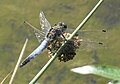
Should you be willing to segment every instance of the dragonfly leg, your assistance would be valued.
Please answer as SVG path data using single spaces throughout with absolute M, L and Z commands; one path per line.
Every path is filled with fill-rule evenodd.
M 62 34 L 61 34 L 64 40 L 67 41 L 66 37 Z

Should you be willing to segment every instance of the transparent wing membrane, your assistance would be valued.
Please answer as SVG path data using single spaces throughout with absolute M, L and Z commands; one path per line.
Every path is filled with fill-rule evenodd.
M 104 42 L 96 40 L 93 40 L 85 38 L 81 38 L 80 41 L 81 45 L 79 51 L 90 51 L 102 48 L 106 48 L 106 46 Z
M 42 31 L 41 31 L 26 21 L 23 23 L 25 23 L 30 26 L 33 30 L 36 37 L 39 43 L 41 43 L 48 33 L 51 28 L 51 25 L 50 24 L 45 17 L 44 13 L 42 12 L 41 11 L 39 15 L 40 19 L 40 23 Z
M 51 25 L 50 24 L 45 17 L 44 13 L 42 12 L 41 11 L 39 15 L 40 21 L 40 23 L 42 31 L 45 33 L 45 37 L 46 36 L 51 28 Z
M 41 43 L 43 41 L 44 37 L 41 33 L 41 36 L 39 33 L 35 32 L 35 35 L 39 43 Z
M 32 28 L 35 35 L 39 43 L 41 43 L 41 42 L 44 38 L 45 36 L 44 32 L 43 32 L 36 28 L 28 22 L 27 21 L 23 22 L 25 23 L 29 26 L 31 27 L 29 28 Z
M 99 32 L 104 33 L 108 31 L 106 29 L 102 29 L 100 30 L 81 30 L 77 32 L 80 33 L 89 33 L 96 32 L 94 33 Z M 67 30 L 66 31 L 70 33 L 71 33 L 75 30 L 72 28 L 67 28 Z

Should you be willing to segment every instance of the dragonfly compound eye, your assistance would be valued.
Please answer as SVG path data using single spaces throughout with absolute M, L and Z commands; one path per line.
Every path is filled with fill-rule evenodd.
M 63 22 L 59 22 L 57 25 L 63 30 L 61 31 L 65 31 L 67 27 L 67 25 Z
M 58 22 L 58 26 L 62 26 L 63 28 L 67 28 L 67 25 L 63 22 Z

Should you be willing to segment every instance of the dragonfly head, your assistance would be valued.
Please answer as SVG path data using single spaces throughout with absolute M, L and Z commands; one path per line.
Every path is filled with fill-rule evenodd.
M 59 22 L 55 25 L 62 29 L 62 33 L 63 32 L 67 29 L 67 25 L 63 22 Z

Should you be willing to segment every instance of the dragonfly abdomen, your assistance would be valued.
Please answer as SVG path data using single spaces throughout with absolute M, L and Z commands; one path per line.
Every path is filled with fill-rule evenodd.
M 20 67 L 22 67 L 32 60 L 34 58 L 39 54 L 45 49 L 48 47 L 49 40 L 47 39 L 43 40 L 42 42 L 31 54 L 21 63 Z
M 44 41 L 32 52 L 29 56 L 33 58 L 37 57 L 35 56 L 41 53 L 42 51 L 48 47 L 49 40 L 45 39 L 46 40 L 42 40 Z

